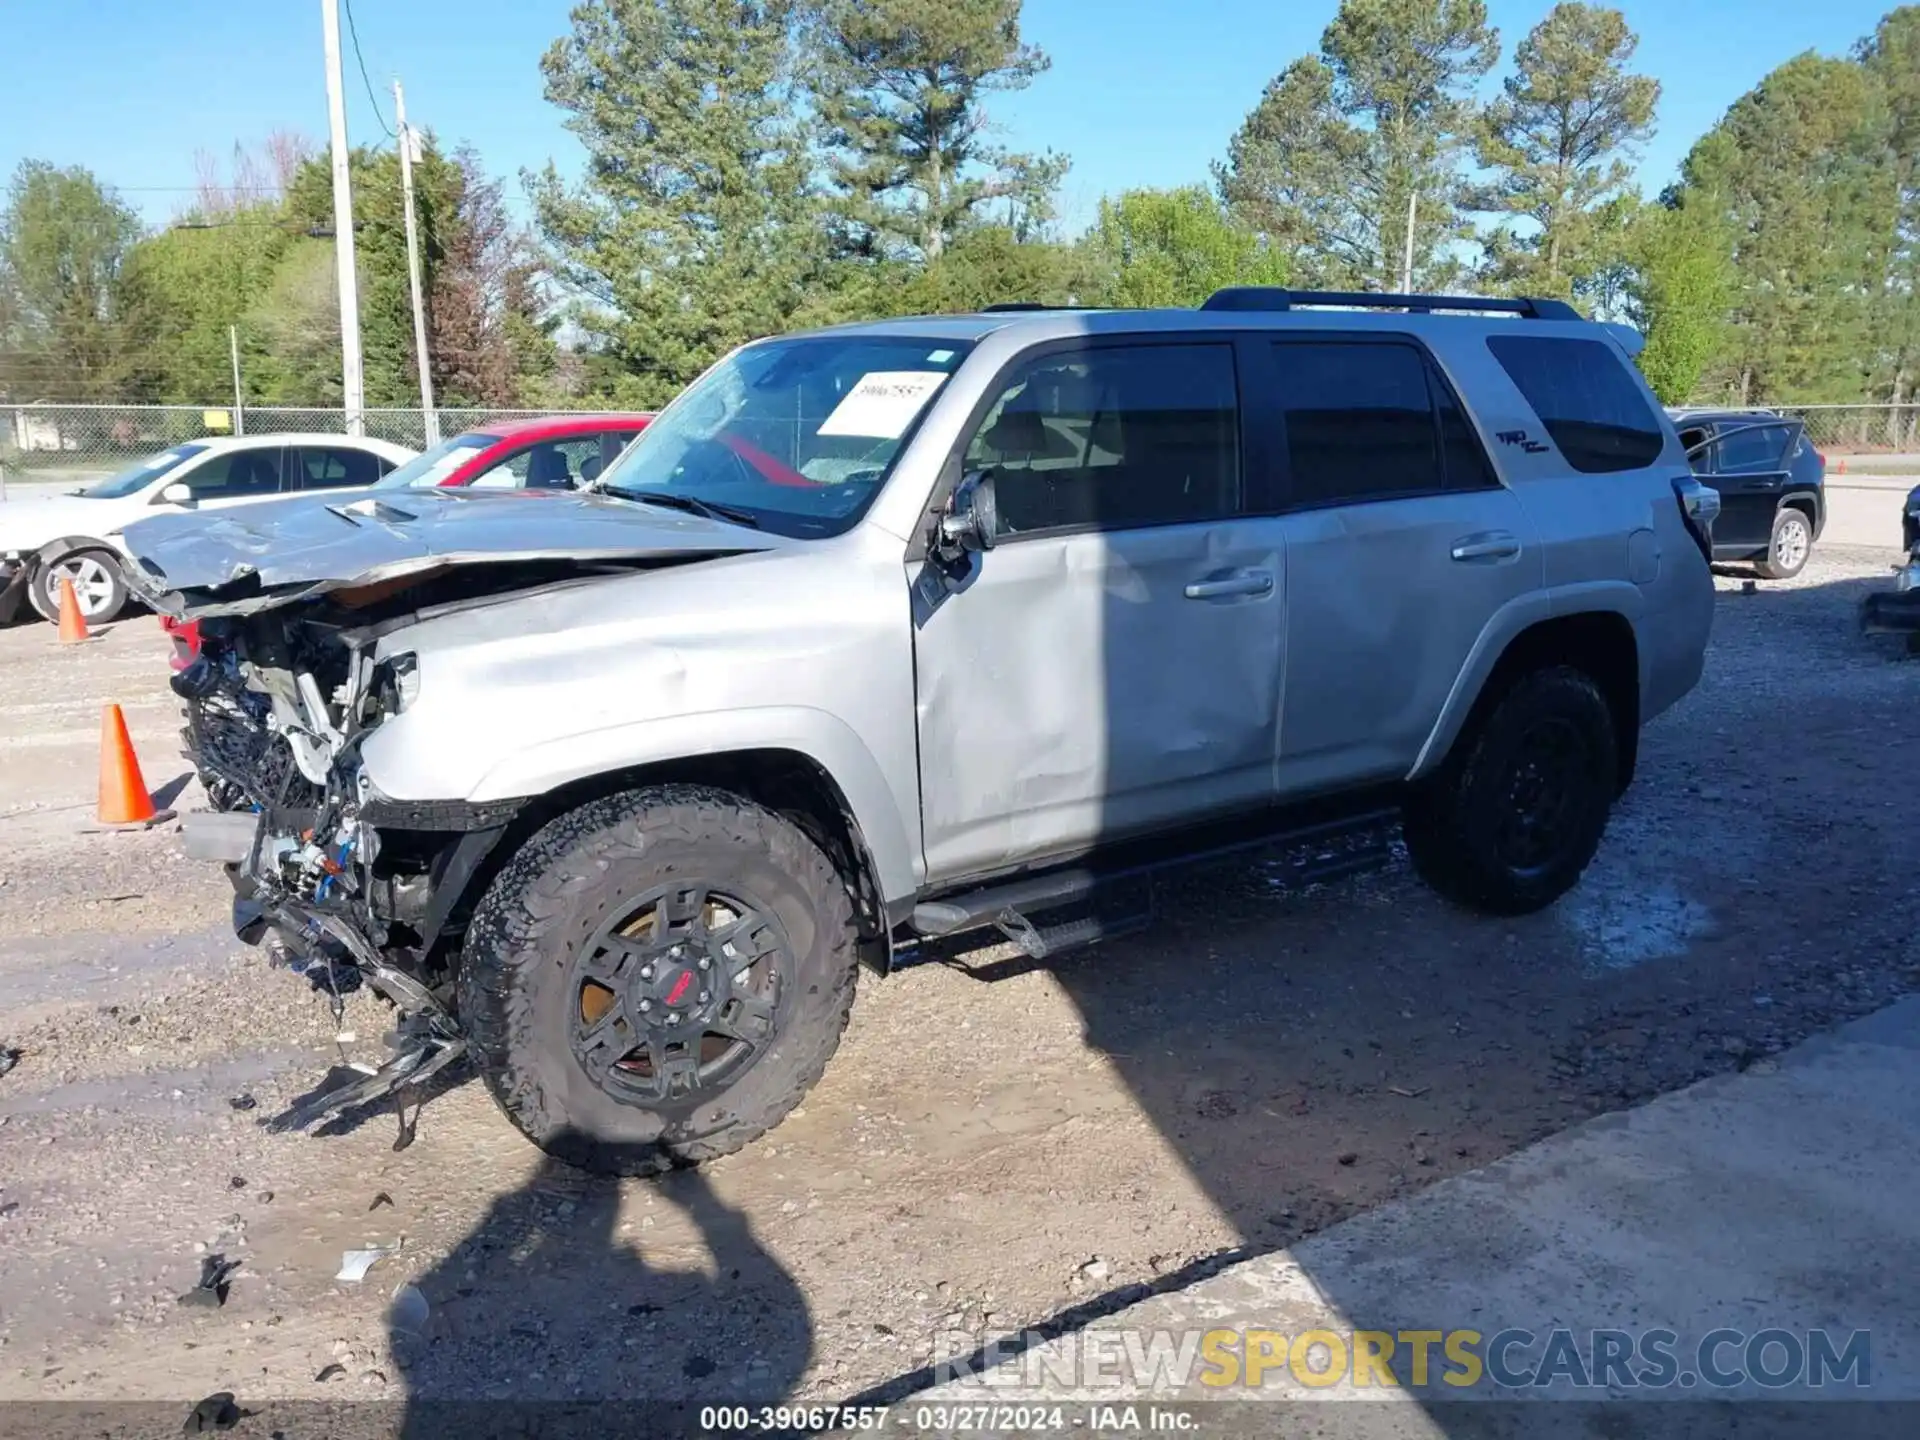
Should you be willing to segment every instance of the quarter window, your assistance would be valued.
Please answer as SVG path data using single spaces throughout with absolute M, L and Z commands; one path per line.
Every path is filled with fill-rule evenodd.
M 1525 335 L 1499 335 L 1487 340 L 1492 352 L 1538 417 L 1570 466 L 1583 473 L 1604 473 L 1643 468 L 1655 462 L 1665 445 L 1664 430 L 1618 351 L 1602 341 Z
M 965 454 L 966 469 L 992 471 L 1002 535 L 1073 528 L 1132 528 L 1221 518 L 1237 511 L 1240 491 L 1237 395 L 1232 347 L 1220 344 L 1114 346 L 1043 355 L 1021 365 L 996 399 Z

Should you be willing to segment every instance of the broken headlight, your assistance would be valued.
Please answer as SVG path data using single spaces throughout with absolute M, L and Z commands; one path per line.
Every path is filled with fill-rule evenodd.
M 388 657 L 376 667 L 371 693 L 373 714 L 368 718 L 377 719 L 399 715 L 417 699 L 420 683 L 417 657 L 409 652 Z

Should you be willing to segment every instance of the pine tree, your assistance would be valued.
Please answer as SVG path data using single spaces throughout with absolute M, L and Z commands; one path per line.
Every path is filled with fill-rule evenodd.
M 1515 292 L 1569 297 L 1577 293 L 1617 256 L 1625 231 L 1634 147 L 1652 134 L 1659 82 L 1627 72 L 1638 42 L 1620 11 L 1563 0 L 1521 42 L 1502 96 L 1483 113 L 1478 140 L 1479 162 L 1497 177 L 1477 192 L 1476 201 L 1484 209 L 1532 222 L 1533 230 L 1521 235 L 1503 225 L 1488 236 L 1485 275 L 1493 286 Z
M 825 127 L 824 142 L 837 197 L 833 207 L 849 249 L 871 256 L 895 256 L 904 251 L 932 262 L 970 226 L 999 223 L 1024 239 L 1037 233 L 1052 216 L 1052 197 L 1068 166 L 1061 156 L 1013 154 L 990 143 L 986 96 L 1023 89 L 1051 64 L 1045 54 L 1020 38 L 1020 0 L 822 0 L 810 17 L 814 99 Z
M 1896 196 L 1885 281 L 1873 322 L 1874 392 L 1892 403 L 1912 405 L 1920 391 L 1920 6 L 1909 5 L 1889 13 L 1859 49 L 1859 59 L 1879 87 L 1886 118 L 1888 155 Z M 1910 410 L 1892 415 L 1883 440 L 1891 449 L 1911 449 L 1920 444 L 1920 415 Z
M 1458 160 L 1477 120 L 1470 87 L 1498 61 L 1498 33 L 1487 25 L 1484 0 L 1345 0 L 1321 40 L 1321 55 L 1297 61 L 1276 77 L 1231 143 L 1227 162 L 1215 170 L 1216 184 L 1232 210 L 1288 256 L 1296 274 L 1313 283 L 1398 289 L 1411 203 L 1414 210 L 1413 279 L 1416 287 L 1442 287 L 1457 274 L 1456 244 L 1472 235 Z
M 584 181 L 570 188 L 551 165 L 532 184 L 538 224 L 557 258 L 559 276 L 591 299 L 576 317 L 596 351 L 631 377 L 620 398 L 640 404 L 662 404 L 722 352 L 750 338 L 780 331 L 804 301 L 821 252 L 806 137 L 797 115 L 791 11 L 785 0 L 586 0 L 572 9 L 572 32 L 552 45 L 542 60 L 547 97 L 568 113 L 567 123 L 590 157 Z

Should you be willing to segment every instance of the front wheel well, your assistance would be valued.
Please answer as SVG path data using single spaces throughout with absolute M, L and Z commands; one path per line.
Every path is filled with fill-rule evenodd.
M 1606 699 L 1618 745 L 1619 787 L 1622 793 L 1631 782 L 1636 764 L 1640 724 L 1639 666 L 1637 640 L 1630 620 L 1616 611 L 1595 611 L 1555 617 L 1537 622 L 1512 638 L 1491 671 L 1454 743 L 1456 748 L 1470 736 L 1497 702 L 1521 676 L 1554 666 L 1569 666 L 1591 676 Z
M 849 803 L 831 774 L 812 757 L 798 751 L 770 748 L 712 754 L 624 767 L 573 781 L 532 799 L 520 809 L 469 886 L 465 910 L 476 904 L 495 873 L 543 826 L 557 816 L 608 795 L 644 787 L 671 784 L 702 785 L 724 790 L 784 816 L 820 847 L 846 883 L 860 929 L 862 957 L 875 968 L 884 970 L 890 958 L 890 928 L 872 856 Z

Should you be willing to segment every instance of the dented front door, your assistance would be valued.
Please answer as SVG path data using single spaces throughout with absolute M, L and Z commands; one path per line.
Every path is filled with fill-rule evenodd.
M 1097 842 L 1269 799 L 1276 751 L 1286 590 L 1280 522 L 1243 515 L 1242 451 L 1232 343 L 1141 343 L 1052 348 L 1012 368 L 963 457 L 965 471 L 993 474 L 1001 526 L 993 549 L 972 556 L 961 585 L 917 590 L 915 635 L 924 851 L 932 884 L 1079 850 Z M 914 563 L 908 581 L 929 578 Z

